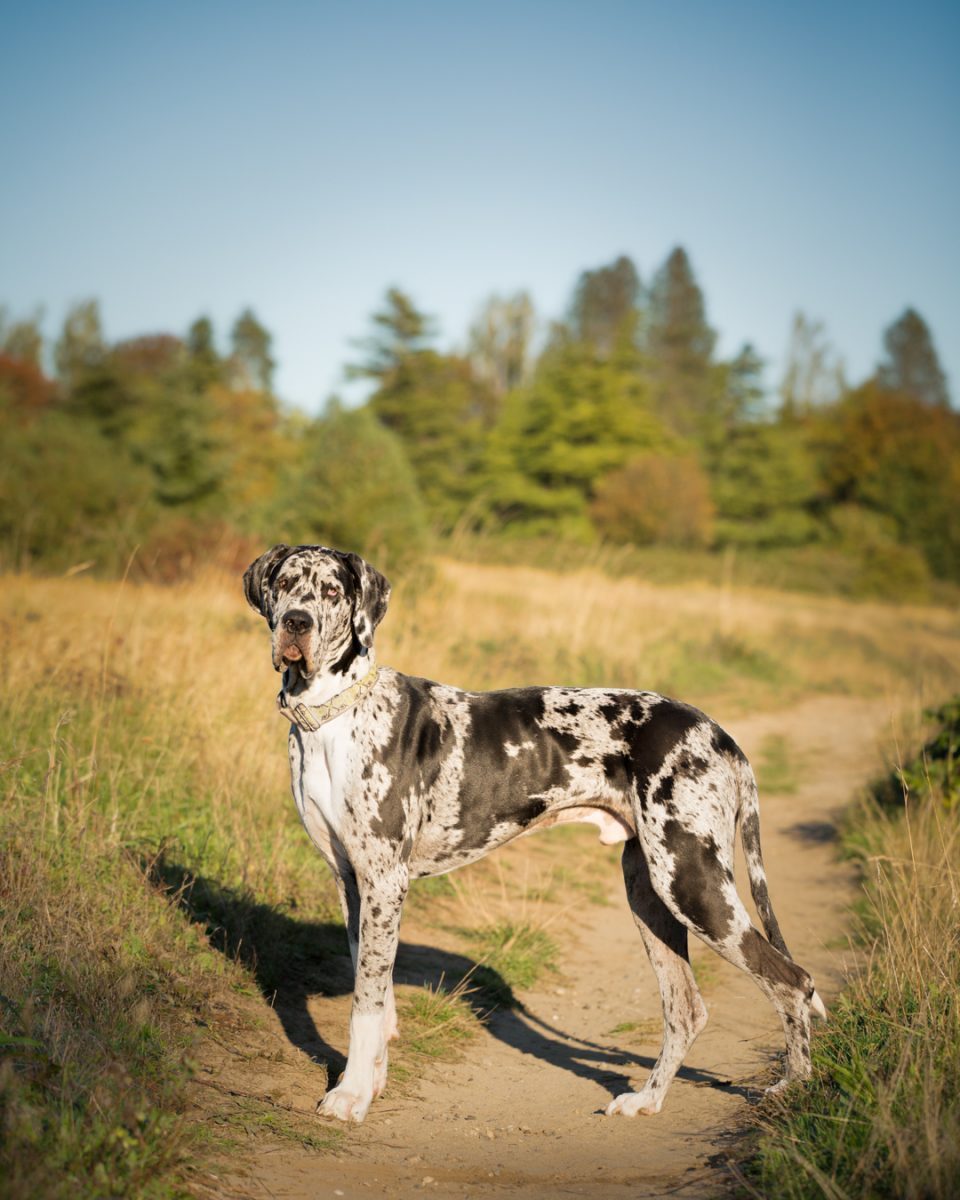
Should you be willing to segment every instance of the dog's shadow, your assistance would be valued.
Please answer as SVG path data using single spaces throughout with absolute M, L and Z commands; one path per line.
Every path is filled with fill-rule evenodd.
M 344 926 L 335 921 L 304 920 L 257 900 L 248 892 L 231 889 L 162 856 L 146 864 L 151 880 L 170 896 L 191 921 L 203 928 L 211 945 L 229 958 L 243 962 L 252 972 L 262 995 L 272 1005 L 291 1044 L 318 1063 L 326 1065 L 330 1080 L 336 1078 L 345 1065 L 345 1055 L 325 1038 L 310 1013 L 309 1000 L 316 996 L 346 996 L 353 991 L 353 972 Z M 599 1044 L 560 1030 L 529 1012 L 498 973 L 465 955 L 401 941 L 393 979 L 399 984 L 449 988 L 466 978 L 465 999 L 483 1019 L 489 1032 L 507 1045 L 602 1086 L 614 1097 L 631 1088 L 629 1076 L 621 1068 L 652 1069 L 654 1059 Z M 747 1096 L 748 1090 L 709 1072 L 682 1066 L 677 1078 Z M 346 1022 L 335 1033 L 347 1039 Z

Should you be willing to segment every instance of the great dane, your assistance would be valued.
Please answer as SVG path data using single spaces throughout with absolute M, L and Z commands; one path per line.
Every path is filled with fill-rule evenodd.
M 681 702 L 647 691 L 530 686 L 486 693 L 468 692 L 374 665 L 373 634 L 386 612 L 391 585 L 360 556 L 320 546 L 280 544 L 259 557 L 243 575 L 246 600 L 271 626 L 273 666 L 284 675 L 277 706 L 290 723 L 289 750 L 293 793 L 304 827 L 334 872 L 355 970 L 347 1065 L 341 1079 L 317 1105 L 321 1115 L 360 1122 L 387 1081 L 387 1043 L 398 1032 L 392 982 L 401 912 L 410 879 L 447 873 L 530 831 L 569 821 L 594 823 L 604 844 L 624 843 L 622 863 L 629 904 L 659 983 L 665 1027 L 660 1055 L 642 1089 L 615 1097 L 606 1114 L 658 1113 L 670 1083 L 708 1017 L 686 954 L 688 930 L 752 977 L 776 1008 L 786 1037 L 786 1081 L 810 1077 L 810 1016 L 825 1014 L 810 975 L 791 959 L 771 906 L 760 850 L 757 788 L 751 767 L 731 737 L 703 713 Z M 754 929 L 734 885 L 734 840 L 738 819 L 754 902 L 767 936 Z

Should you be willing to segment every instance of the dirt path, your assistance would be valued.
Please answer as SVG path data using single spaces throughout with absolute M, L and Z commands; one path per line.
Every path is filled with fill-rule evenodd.
M 429 1067 L 415 1097 L 382 1097 L 361 1128 L 351 1129 L 334 1157 L 298 1148 L 269 1150 L 212 1186 L 217 1195 L 266 1200 L 312 1200 L 317 1197 L 590 1197 L 717 1196 L 727 1177 L 709 1163 L 723 1134 L 741 1121 L 750 1098 L 766 1082 L 782 1040 L 775 1014 L 751 981 L 691 938 L 693 959 L 710 1013 L 709 1025 L 691 1051 L 659 1117 L 609 1120 L 600 1114 L 612 1096 L 642 1081 L 658 1050 L 660 1005 L 654 979 L 624 900 L 618 870 L 598 858 L 598 870 L 610 871 L 611 906 L 583 905 L 563 942 L 562 980 L 523 994 L 526 1012 L 499 1012 L 455 1066 Z M 839 981 L 836 940 L 845 928 L 844 910 L 852 898 L 852 872 L 835 860 L 832 820 L 878 763 L 877 746 L 889 728 L 889 704 L 846 698 L 817 698 L 785 712 L 726 722 L 729 729 L 753 758 L 770 735 L 782 735 L 799 764 L 798 788 L 792 796 L 763 795 L 761 805 L 763 847 L 774 904 L 793 954 L 812 972 L 828 1005 Z M 342 1051 L 346 1038 L 347 998 L 306 1000 L 310 1015 Z M 298 1079 L 272 1090 L 300 1110 L 316 1100 L 316 1074 L 305 1060 Z M 615 1026 L 639 1022 L 640 1029 L 613 1035 Z M 404 940 L 430 941 L 405 927 Z

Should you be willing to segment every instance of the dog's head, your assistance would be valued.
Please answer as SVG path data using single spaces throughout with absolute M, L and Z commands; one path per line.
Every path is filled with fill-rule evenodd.
M 346 553 L 321 546 L 289 546 L 281 543 L 262 555 L 247 568 L 243 578 L 246 601 L 267 620 L 273 633 L 272 652 L 274 666 L 277 671 L 292 668 L 308 681 L 323 673 L 343 674 L 357 655 L 372 648 L 374 631 L 385 614 L 391 590 L 389 582 L 356 553 Z

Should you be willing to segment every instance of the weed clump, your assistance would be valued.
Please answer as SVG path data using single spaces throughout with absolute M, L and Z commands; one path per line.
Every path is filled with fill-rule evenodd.
M 867 959 L 832 1010 L 829 1022 L 813 1044 L 814 1077 L 808 1085 L 794 1087 L 769 1106 L 749 1172 L 765 1194 L 796 1200 L 812 1197 L 872 1196 L 944 1199 L 955 1196 L 960 1185 L 960 940 L 957 935 L 957 913 L 960 902 L 960 784 L 954 763 L 960 699 L 936 711 L 942 724 L 931 744 L 942 756 L 921 755 L 901 770 L 902 779 L 911 783 L 901 810 L 866 806 L 852 822 L 846 846 L 863 864 L 865 891 L 858 932 Z

